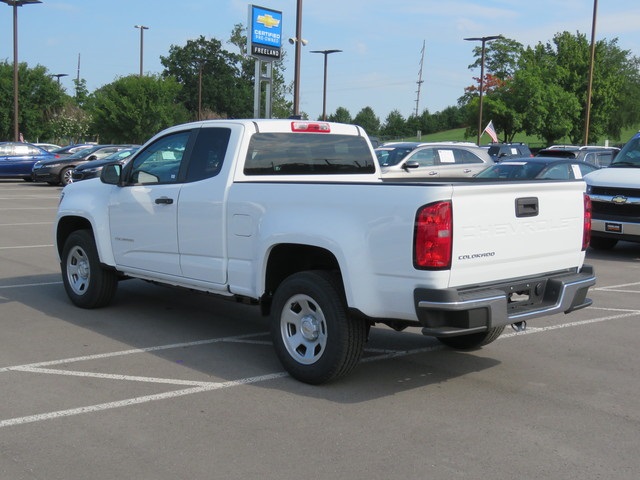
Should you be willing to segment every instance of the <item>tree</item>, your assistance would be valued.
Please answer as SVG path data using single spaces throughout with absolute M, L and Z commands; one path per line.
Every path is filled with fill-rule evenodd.
M 367 106 L 360 111 L 353 120 L 353 124 L 354 123 L 361 126 L 366 131 L 368 135 L 373 136 L 378 135 L 380 128 L 380 120 L 375 114 L 371 107 Z
M 124 143 L 142 143 L 157 132 L 167 127 L 184 122 L 188 119 L 188 115 L 183 106 L 177 102 L 181 89 L 180 85 L 172 78 L 162 78 L 158 76 L 144 76 L 132 75 L 120 78 L 110 84 L 103 86 L 95 92 L 89 102 L 93 120 L 92 131 L 97 134 L 103 142 Z
M 25 62 L 18 65 L 19 89 L 19 101 L 18 122 L 20 131 L 27 140 L 35 141 L 54 138 L 50 123 L 51 118 L 63 107 L 65 95 L 61 87 L 48 73 L 47 69 L 40 65 L 30 69 Z M 13 75 L 13 65 L 5 61 L 0 63 L 0 138 L 13 138 L 14 111 L 13 100 L 14 96 Z
M 395 138 L 407 136 L 413 134 L 408 128 L 405 120 L 399 110 L 395 109 L 389 113 L 385 120 L 384 126 L 381 129 L 381 135 L 387 138 Z
M 85 140 L 90 131 L 91 119 L 90 115 L 84 110 L 72 102 L 68 102 L 51 120 L 51 127 L 53 134 L 53 139 L 57 141 L 63 140 L 67 143 L 71 144 L 78 143 Z
M 197 118 L 199 107 L 208 109 L 223 117 L 236 118 L 248 118 L 252 116 L 253 108 L 253 93 L 250 79 L 243 75 L 242 62 L 242 56 L 238 54 L 233 54 L 222 48 L 221 42 L 215 38 L 209 39 L 201 36 L 195 40 L 188 40 L 184 47 L 171 45 L 168 57 L 160 57 L 161 62 L 165 69 L 162 73 L 163 78 L 171 77 L 183 87 L 179 94 L 178 98 L 185 106 L 193 118 Z
M 335 113 L 328 115 L 327 120 L 332 122 L 345 123 L 349 124 L 354 122 L 353 121 L 349 111 L 343 107 L 338 107 Z M 323 118 L 319 117 L 319 121 Z

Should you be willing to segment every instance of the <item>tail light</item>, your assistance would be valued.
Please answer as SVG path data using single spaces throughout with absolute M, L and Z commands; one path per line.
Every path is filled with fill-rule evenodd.
M 582 251 L 585 251 L 589 245 L 590 241 L 591 234 L 592 214 L 592 203 L 588 194 L 584 194 L 584 211 L 583 230 Z
M 451 201 L 445 202 L 439 202 L 423 206 L 417 212 L 414 230 L 414 267 L 420 269 L 447 269 L 451 267 L 452 247 L 452 231 L 453 225 Z

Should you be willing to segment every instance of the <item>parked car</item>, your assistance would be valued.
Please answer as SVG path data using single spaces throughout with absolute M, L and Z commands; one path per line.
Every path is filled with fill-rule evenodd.
M 116 152 L 101 159 L 93 160 L 75 167 L 72 172 L 72 181 L 75 182 L 92 178 L 98 177 L 104 165 L 117 161 L 123 164 L 127 163 L 130 159 L 132 154 L 136 152 L 140 147 L 133 147 L 131 148 L 127 148 Z
M 497 162 L 506 158 L 519 157 L 532 157 L 533 155 L 531 151 L 527 145 L 523 143 L 493 143 L 489 145 L 488 152 L 492 159 Z
M 505 160 L 487 168 L 476 176 L 478 178 L 496 178 L 514 180 L 562 180 L 581 179 L 587 174 L 598 169 L 598 167 L 576 159 L 572 159 L 557 157 L 526 157 L 522 158 Z
M 413 178 L 458 177 L 471 177 L 483 170 L 494 163 L 486 150 L 472 143 L 464 142 L 438 142 L 428 143 L 404 142 L 402 143 L 386 144 L 375 150 L 381 169 L 382 178 Z
M 60 157 L 70 155 L 84 149 L 92 148 L 96 146 L 96 144 L 73 144 L 62 147 L 60 147 L 57 149 L 52 151 L 52 153 L 58 154 Z
M 588 163 L 600 168 L 609 166 L 620 150 L 619 148 L 615 147 L 583 146 L 584 147 L 562 146 L 553 146 L 546 149 L 540 150 L 536 156 L 543 157 L 553 157 L 574 158 L 580 161 Z
M 54 160 L 36 162 L 33 167 L 32 172 L 32 179 L 36 182 L 46 182 L 52 185 L 62 184 L 63 186 L 72 182 L 72 172 L 74 168 L 89 161 L 102 158 L 120 150 L 131 147 L 131 145 L 98 145 L 85 149 L 81 150 L 68 156 L 59 158 Z
M 50 152 L 61 148 L 61 146 L 55 144 L 47 143 L 33 143 L 33 145 L 37 146 L 45 150 Z
M 27 181 L 31 181 L 31 172 L 33 167 L 36 162 L 57 159 L 57 155 L 31 144 L 19 142 L 2 142 L 0 145 L 0 178 L 21 178 Z

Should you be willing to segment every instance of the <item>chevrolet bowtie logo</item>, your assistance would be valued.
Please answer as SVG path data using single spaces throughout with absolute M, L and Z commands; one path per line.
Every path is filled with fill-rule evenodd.
M 276 27 L 279 25 L 280 21 L 269 14 L 264 14 L 266 15 L 259 15 L 257 18 L 257 22 L 265 26 L 263 27 L 270 28 Z
M 623 204 L 627 202 L 628 198 L 624 196 L 618 195 L 612 198 L 612 202 L 615 204 Z

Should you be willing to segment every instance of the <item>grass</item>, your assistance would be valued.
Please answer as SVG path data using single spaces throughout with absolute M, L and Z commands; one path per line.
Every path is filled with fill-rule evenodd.
M 460 128 L 421 136 L 420 140 L 416 137 L 408 137 L 397 139 L 393 141 L 418 141 L 427 142 L 450 141 L 466 141 L 475 143 L 476 136 L 464 138 L 465 128 Z M 608 146 L 619 146 L 623 144 L 636 133 L 640 130 L 640 125 L 622 130 L 620 139 L 609 139 Z M 519 134 L 514 138 L 513 142 L 521 142 L 526 144 L 533 148 L 543 148 L 547 146 L 542 140 L 534 136 L 528 136 L 523 134 Z M 490 143 L 490 137 L 485 133 L 481 138 L 481 144 Z M 570 139 L 563 139 L 557 142 L 559 144 L 570 144 Z M 597 143 L 604 146 L 604 141 Z

